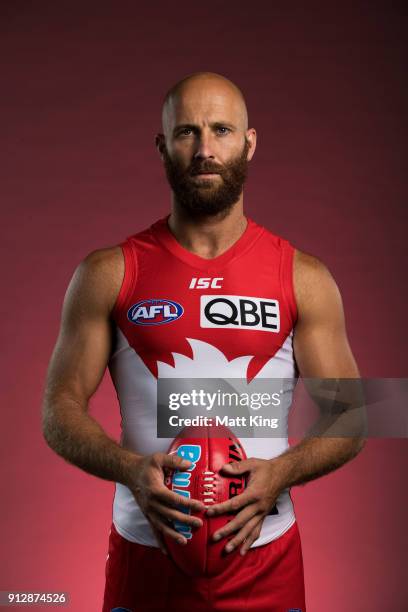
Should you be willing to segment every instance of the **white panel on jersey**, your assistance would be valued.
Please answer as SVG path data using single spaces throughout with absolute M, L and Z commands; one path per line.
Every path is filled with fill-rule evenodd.
M 116 344 L 109 363 L 109 369 L 116 389 L 122 415 L 122 431 L 121 442 L 123 446 L 140 454 L 146 455 L 155 452 L 166 452 L 173 438 L 157 438 L 157 381 L 135 350 L 131 347 L 121 330 L 116 326 Z M 248 365 L 253 356 L 242 356 L 229 361 L 219 349 L 208 343 L 197 339 L 187 338 L 192 350 L 193 358 L 173 352 L 174 366 L 158 361 L 158 378 L 214 378 L 214 372 L 217 378 L 236 378 L 245 379 Z M 121 535 L 131 541 L 150 546 L 159 546 L 149 523 L 139 507 L 131 491 L 117 482 L 113 506 L 113 522 Z M 252 547 L 262 545 L 282 535 L 296 520 L 289 491 L 285 489 L 278 498 L 277 503 L 279 514 L 265 517 L 260 535 Z M 263 367 L 256 378 L 280 378 L 289 379 L 296 376 L 292 347 L 293 332 L 291 332 L 280 349 Z M 280 455 L 288 446 L 287 438 L 241 438 L 248 457 L 269 459 Z M 292 388 L 287 388 L 287 405 L 289 408 Z

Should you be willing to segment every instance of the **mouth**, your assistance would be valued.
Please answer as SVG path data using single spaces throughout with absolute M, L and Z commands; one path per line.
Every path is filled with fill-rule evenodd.
M 207 172 L 203 172 L 201 173 L 196 173 L 192 176 L 197 177 L 195 176 L 199 177 L 212 178 L 220 175 L 218 174 L 220 173 Z

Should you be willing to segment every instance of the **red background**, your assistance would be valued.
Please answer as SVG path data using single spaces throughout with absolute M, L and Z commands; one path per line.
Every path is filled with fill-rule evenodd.
M 283 4 L 254 2 L 192 3 L 88 3 L 18 2 L 2 3 L 1 36 L 2 91 L 1 100 L 2 311 L 3 439 L 1 447 L 1 590 L 69 591 L 72 611 L 100 610 L 114 484 L 91 476 L 65 463 L 46 446 L 40 432 L 40 409 L 45 372 L 56 337 L 64 291 L 77 264 L 89 251 L 120 242 L 124 237 L 146 227 L 169 210 L 170 196 L 160 159 L 154 147 L 154 134 L 160 130 L 161 97 L 174 82 L 195 70 L 211 70 L 226 75 L 241 87 L 247 99 L 251 127 L 257 128 L 259 140 L 244 198 L 247 214 L 304 250 L 320 257 L 334 274 L 343 295 L 349 338 L 363 377 L 407 377 L 405 352 L 406 336 L 406 127 L 407 92 L 405 76 L 406 13 L 398 3 L 355 3 L 352 9 L 302 2 L 283 9 Z M 407 607 L 406 554 L 406 440 L 370 440 L 362 453 L 352 462 L 324 478 L 291 490 L 303 542 L 308 607 L 311 612 L 368 612 L 401 611 Z M 91 411 L 111 435 L 119 435 L 119 409 L 108 374 L 91 403 Z

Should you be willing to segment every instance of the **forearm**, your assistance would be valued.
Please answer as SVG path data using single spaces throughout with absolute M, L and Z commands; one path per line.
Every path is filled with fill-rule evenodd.
M 305 439 L 271 461 L 280 477 L 282 490 L 295 485 L 300 485 L 329 473 L 340 467 L 359 453 L 364 444 L 363 438 L 335 438 L 316 437 Z
M 80 403 L 71 398 L 65 397 L 46 398 L 44 402 L 43 415 L 43 434 L 49 446 L 58 454 L 69 462 L 87 472 L 104 479 L 128 485 L 130 471 L 136 469 L 138 461 L 143 457 L 121 447 L 117 442 L 110 438 L 96 420 L 91 417 Z

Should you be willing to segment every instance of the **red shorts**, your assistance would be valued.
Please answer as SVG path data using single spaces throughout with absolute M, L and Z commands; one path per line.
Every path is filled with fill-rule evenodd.
M 103 612 L 115 610 L 134 612 L 228 612 L 306 612 L 305 602 L 303 564 L 301 542 L 296 521 L 284 534 L 272 542 L 250 549 L 244 557 L 238 553 L 231 558 L 231 563 L 225 571 L 214 577 L 191 578 L 182 573 L 160 549 L 131 542 L 121 536 L 112 523 L 109 541 L 109 554 L 106 564 L 106 579 L 103 608 Z

